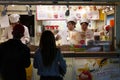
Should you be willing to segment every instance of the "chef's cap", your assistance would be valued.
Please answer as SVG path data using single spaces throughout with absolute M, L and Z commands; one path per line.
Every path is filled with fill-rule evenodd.
M 9 17 L 9 19 L 11 23 L 15 23 L 19 21 L 20 15 L 18 14 L 11 14 Z
M 81 20 L 80 18 L 80 24 L 84 22 L 88 23 L 88 25 L 90 21 L 88 21 L 90 20 L 86 18 L 82 18 Z
M 77 23 L 77 18 L 74 16 L 69 17 L 67 19 L 67 23 L 70 21 L 72 21 L 76 23 Z

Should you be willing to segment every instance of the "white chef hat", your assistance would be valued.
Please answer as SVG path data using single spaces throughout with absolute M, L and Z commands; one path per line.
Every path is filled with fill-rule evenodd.
M 77 18 L 74 16 L 70 16 L 72 17 L 68 17 L 66 21 L 68 24 L 69 21 L 73 21 L 73 22 L 77 23 Z
M 86 18 L 82 18 L 81 20 L 80 18 L 80 22 L 79 20 L 80 24 L 84 22 L 88 23 L 89 25 L 90 20 Z
M 11 23 L 15 23 L 19 21 L 20 15 L 18 14 L 11 14 L 9 17 L 9 19 Z

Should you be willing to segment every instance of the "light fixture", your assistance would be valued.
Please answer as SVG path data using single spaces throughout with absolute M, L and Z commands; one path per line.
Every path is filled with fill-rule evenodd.
M 29 16 L 33 16 L 32 15 L 31 5 L 26 5 L 28 14 Z
M 13 5 L 10 6 L 15 7 L 14 3 Z
M 32 10 L 28 10 L 28 15 L 31 16 L 32 16 Z
M 69 16 L 70 14 L 69 5 L 67 1 L 67 9 L 65 13 L 65 16 Z
M 7 6 L 9 5 L 4 5 L 3 10 L 1 13 L 1 16 L 5 16 L 7 12 Z
M 65 13 L 65 16 L 69 16 L 70 15 L 69 6 L 67 6 L 67 9 Z

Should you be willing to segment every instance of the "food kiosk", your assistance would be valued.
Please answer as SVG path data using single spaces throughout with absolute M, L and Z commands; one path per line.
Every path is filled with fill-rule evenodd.
M 112 3 L 114 2 L 106 3 L 101 1 L 103 0 L 95 1 L 92 4 L 88 1 L 84 3 L 81 1 L 73 2 L 75 1 L 64 1 L 52 2 L 48 0 L 48 2 L 42 2 L 32 1 L 28 3 L 28 2 L 12 2 L 15 3 L 14 8 L 11 2 L 9 3 L 3 1 L 0 8 L 1 8 L 1 13 L 4 7 L 3 3 L 4 4 L 8 4 L 7 9 L 7 14 L 18 13 L 22 15 L 28 15 L 28 11 L 32 11 L 32 15 L 34 15 L 34 31 L 30 32 L 34 32 L 35 36 L 31 36 L 31 41 L 29 45 L 28 46 L 30 47 L 31 51 L 31 62 L 33 59 L 35 49 L 37 49 L 39 42 L 40 36 L 43 30 L 48 30 L 48 29 L 54 32 L 56 32 L 60 30 L 67 29 L 66 26 L 66 18 L 71 15 L 75 15 L 77 18 L 78 22 L 76 25 L 76 30 L 81 30 L 79 23 L 79 20 L 84 17 L 86 17 L 90 19 L 90 23 L 89 28 L 93 30 L 98 29 L 99 33 L 106 29 L 106 25 L 109 25 L 109 33 L 108 31 L 108 27 L 106 31 L 103 31 L 103 36 L 105 39 L 98 41 L 91 42 L 89 43 L 93 45 L 91 46 L 82 46 L 82 47 L 78 45 L 63 45 L 57 46 L 62 49 L 61 50 L 63 55 L 66 60 L 67 66 L 67 72 L 64 78 L 64 80 L 119 80 L 120 78 L 120 73 L 119 75 L 120 69 L 120 65 L 119 42 L 119 27 L 118 29 L 119 23 L 119 16 L 120 12 L 119 7 L 117 2 Z M 39 78 L 37 74 L 37 71 L 33 68 L 32 74 L 32 78 L 35 80 Z M 0 27 L 0 33 L 4 32 L 4 27 Z M 68 14 L 69 9 L 69 15 L 65 15 Z M 2 20 L 0 23 L 1 24 Z

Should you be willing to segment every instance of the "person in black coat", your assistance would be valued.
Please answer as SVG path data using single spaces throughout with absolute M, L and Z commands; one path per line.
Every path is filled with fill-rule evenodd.
M 28 45 L 23 44 L 20 39 L 24 36 L 24 29 L 23 25 L 19 24 L 17 24 L 13 29 L 12 36 L 13 34 L 13 39 L 9 39 L 9 40 L 5 42 L 0 44 L 0 80 L 26 80 L 26 73 L 25 68 L 29 67 L 31 63 L 30 60 L 30 49 L 26 46 Z

